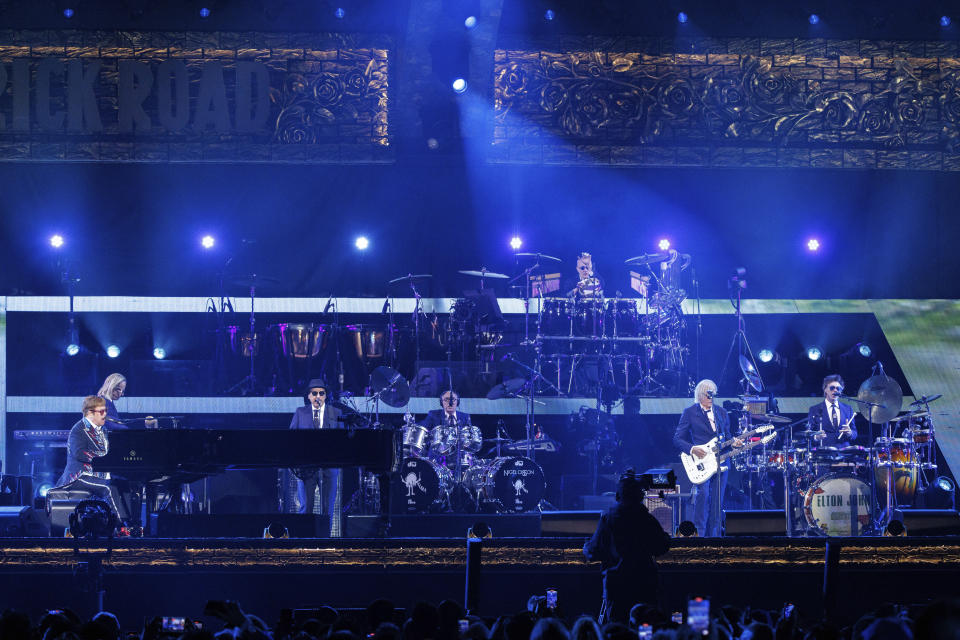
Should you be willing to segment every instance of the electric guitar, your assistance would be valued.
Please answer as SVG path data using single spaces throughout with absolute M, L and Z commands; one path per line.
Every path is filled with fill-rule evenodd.
M 777 435 L 775 431 L 757 441 L 746 443 L 742 446 L 718 455 L 719 451 L 728 446 L 732 445 L 735 440 L 749 437 L 774 430 L 774 425 L 768 424 L 759 426 L 738 436 L 721 442 L 717 436 L 702 446 L 708 450 L 706 457 L 698 458 L 686 452 L 680 454 L 681 461 L 691 483 L 699 485 L 710 479 L 718 470 L 720 463 L 733 456 L 744 452 L 760 444 L 765 444 L 774 439 Z

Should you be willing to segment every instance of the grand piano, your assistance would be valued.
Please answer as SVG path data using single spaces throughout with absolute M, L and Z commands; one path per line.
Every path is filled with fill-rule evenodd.
M 380 476 L 381 493 L 387 499 L 381 499 L 381 515 L 386 515 L 389 509 L 388 474 L 398 466 L 398 433 L 392 429 L 352 428 L 318 430 L 264 429 L 223 430 L 219 429 L 139 429 L 117 430 L 109 434 L 109 453 L 92 461 L 93 470 L 128 480 L 132 488 L 139 487 L 138 494 L 150 494 L 154 491 L 236 469 L 324 467 L 331 468 L 350 468 L 361 467 Z

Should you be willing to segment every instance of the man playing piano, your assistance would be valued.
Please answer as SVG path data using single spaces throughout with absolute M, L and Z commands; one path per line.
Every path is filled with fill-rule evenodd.
M 117 506 L 119 502 L 115 497 L 116 489 L 110 485 L 107 474 L 94 472 L 91 462 L 94 458 L 105 456 L 109 449 L 109 442 L 104 427 L 107 411 L 105 399 L 97 396 L 88 396 L 83 400 L 82 411 L 83 417 L 71 429 L 68 437 L 66 465 L 56 487 L 87 491 L 92 495 L 106 502 L 122 521 L 128 514 L 120 512 Z
M 331 537 L 340 537 L 340 516 L 341 504 L 340 469 L 299 468 L 293 471 L 298 478 L 298 491 L 300 506 L 300 513 L 314 513 L 315 491 L 319 484 L 323 514 L 330 516 Z M 296 409 L 290 424 L 290 429 L 327 429 L 340 427 L 340 410 L 326 403 L 327 395 L 327 386 L 321 379 L 313 379 L 308 383 L 307 404 Z

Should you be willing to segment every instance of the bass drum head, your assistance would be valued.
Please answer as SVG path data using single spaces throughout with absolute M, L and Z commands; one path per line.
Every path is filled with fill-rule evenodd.
M 859 536 L 870 526 L 872 517 L 872 506 L 871 489 L 865 482 L 852 476 L 832 474 L 817 479 L 806 492 L 804 503 L 804 513 L 809 525 L 819 533 L 829 536 Z
M 453 480 L 449 470 L 439 466 L 429 459 L 409 457 L 403 459 L 398 473 L 393 482 L 394 499 L 393 503 L 399 506 L 401 512 L 410 514 L 427 512 L 448 493 Z
M 499 511 L 506 513 L 518 513 L 530 511 L 537 508 L 544 494 L 545 482 L 542 470 L 535 462 L 525 457 L 496 458 L 488 469 L 487 475 L 488 489 L 488 498 L 499 503 Z

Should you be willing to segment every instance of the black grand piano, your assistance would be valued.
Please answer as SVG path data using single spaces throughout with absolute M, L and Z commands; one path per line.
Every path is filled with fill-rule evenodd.
M 382 491 L 388 487 L 388 475 L 398 464 L 397 432 L 391 429 L 353 428 L 319 430 L 263 429 L 222 430 L 218 429 L 133 429 L 112 431 L 109 436 L 109 453 L 91 462 L 95 471 L 108 472 L 150 492 L 151 487 L 187 483 L 229 470 L 239 469 L 316 467 L 339 468 L 361 467 L 380 476 Z M 381 500 L 381 515 L 387 514 L 389 497 L 387 492 L 387 500 Z

